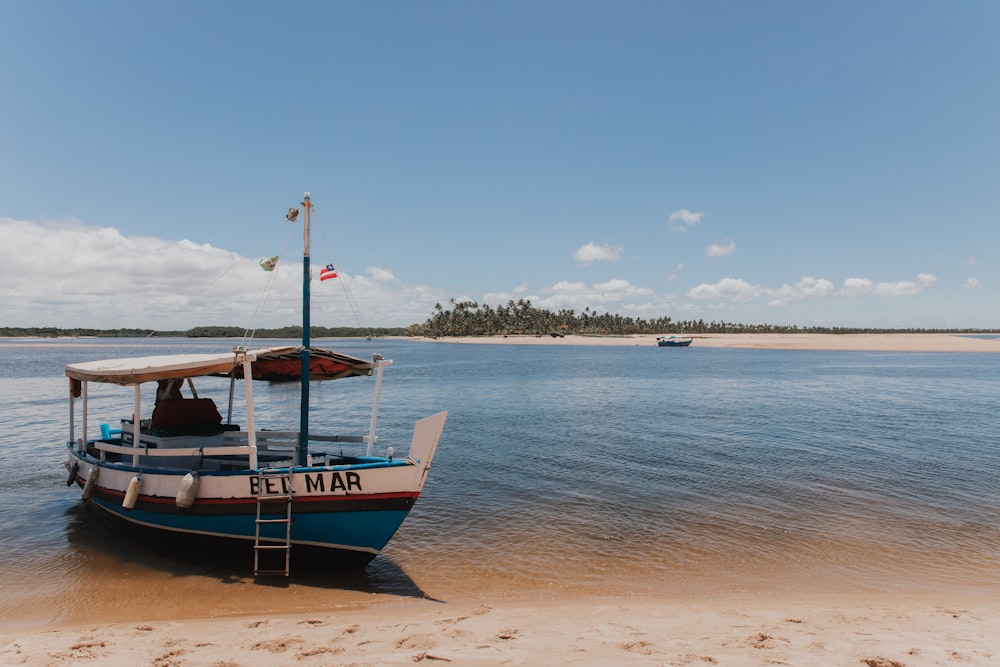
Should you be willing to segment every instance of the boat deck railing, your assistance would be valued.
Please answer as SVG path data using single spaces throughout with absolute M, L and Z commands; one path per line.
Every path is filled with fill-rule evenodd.
M 258 459 L 265 458 L 272 460 L 285 458 L 295 461 L 299 446 L 299 431 L 272 431 L 255 431 L 255 445 L 250 444 L 249 432 L 243 431 L 230 431 L 223 435 L 222 443 L 203 446 L 170 446 L 168 438 L 156 438 L 152 442 L 141 438 L 138 448 L 131 443 L 124 443 L 122 438 L 94 440 L 90 446 L 103 454 L 108 453 L 131 458 L 136 465 L 140 457 L 148 464 L 152 458 L 164 457 L 164 467 L 185 467 L 185 463 L 178 459 L 190 459 L 223 458 L 231 462 L 243 461 L 248 469 L 255 469 Z M 368 436 L 334 435 L 319 435 L 309 434 L 309 442 L 326 443 L 367 443 Z M 330 455 L 317 453 L 312 459 L 329 460 Z M 176 440 L 184 440 L 186 445 L 198 438 L 184 437 Z M 175 460 L 177 465 L 170 465 Z

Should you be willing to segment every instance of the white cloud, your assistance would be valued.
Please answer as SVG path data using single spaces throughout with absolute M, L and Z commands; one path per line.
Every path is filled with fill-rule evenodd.
M 555 311 L 562 309 L 574 309 L 581 312 L 586 306 L 596 310 L 601 310 L 623 314 L 658 308 L 661 315 L 665 310 L 665 300 L 657 300 L 654 290 L 636 286 L 623 279 L 613 279 L 602 283 L 588 284 L 584 282 L 560 281 L 548 288 L 541 289 L 534 293 L 519 294 L 516 298 L 528 299 L 537 308 Z M 495 306 L 506 304 L 515 295 L 507 293 L 491 293 L 483 295 L 483 302 Z M 639 304 L 625 303 L 626 299 L 648 299 L 650 303 Z
M 488 292 L 483 294 L 479 300 L 484 304 L 497 305 L 503 305 L 510 301 L 525 298 L 525 295 L 529 293 L 530 287 L 530 283 L 522 283 L 509 292 Z
M 584 294 L 588 292 L 588 288 L 585 282 L 581 282 L 560 281 L 547 291 L 552 293 L 567 294 Z
M 633 315 L 637 317 L 648 318 L 658 318 L 670 313 L 676 309 L 676 305 L 677 297 L 670 295 L 656 297 L 651 300 L 639 303 L 623 303 L 620 313 Z
M 486 295 L 485 302 L 495 305 L 506 304 L 509 299 L 526 298 L 536 307 L 552 310 L 569 309 L 580 311 L 587 307 L 599 312 L 610 312 L 642 317 L 653 317 L 669 314 L 675 317 L 699 315 L 705 312 L 733 311 L 739 304 L 745 304 L 766 296 L 770 307 L 783 307 L 794 301 L 827 299 L 836 296 L 860 296 L 865 294 L 889 296 L 910 294 L 928 288 L 938 281 L 932 274 L 918 274 L 917 280 L 875 284 L 868 278 L 849 278 L 840 290 L 829 279 L 806 276 L 796 282 L 775 288 L 750 283 L 743 279 L 728 277 L 714 283 L 700 284 L 687 291 L 686 296 L 693 301 L 681 304 L 674 295 L 659 295 L 650 289 L 633 285 L 630 281 L 620 278 L 593 284 L 575 281 L 559 281 L 551 287 L 520 295 L 495 293 Z
M 510 300 L 515 300 L 522 297 L 517 297 L 513 292 L 490 292 L 482 294 L 481 303 L 493 305 L 505 304 Z
M 867 278 L 849 278 L 845 280 L 840 292 L 841 295 L 849 297 L 860 296 L 872 293 L 874 288 L 874 282 Z
M 712 258 L 713 257 L 724 257 L 733 255 L 736 251 L 736 247 L 734 242 L 731 240 L 726 245 L 710 244 L 706 249 L 706 257 Z
M 965 281 L 962 285 L 963 288 L 968 289 L 977 289 L 983 287 L 983 284 L 978 278 L 972 277 Z
M 603 294 L 619 298 L 623 298 L 627 296 L 644 295 L 652 295 L 653 291 L 647 288 L 642 288 L 634 286 L 628 281 L 623 279 L 614 279 L 601 283 L 597 283 L 593 285 L 594 289 Z
M 849 278 L 845 280 L 839 294 L 848 297 L 857 297 L 870 295 L 891 297 L 896 296 L 907 296 L 920 293 L 937 282 L 937 278 L 931 274 L 918 274 L 916 282 L 910 281 L 887 282 L 875 283 L 867 278 Z
M 668 227 L 673 230 L 681 232 L 685 232 L 690 228 L 698 224 L 701 220 L 704 214 L 703 212 L 692 212 L 686 209 L 680 209 L 670 214 L 668 222 Z
M 369 267 L 367 271 L 373 281 L 381 283 L 399 282 L 399 279 L 395 276 L 391 270 L 378 267 Z
M 822 298 L 837 295 L 848 297 L 856 297 L 869 295 L 882 296 L 904 296 L 920 293 L 937 282 L 937 278 L 930 274 L 918 274 L 917 281 L 907 281 L 876 283 L 867 278 L 847 278 L 839 292 L 832 282 L 826 279 L 808 276 L 793 284 L 786 284 L 778 288 L 769 288 L 751 284 L 741 279 L 725 278 L 714 284 L 701 284 L 688 291 L 688 297 L 695 299 L 713 299 L 737 302 L 751 300 L 763 295 L 774 297 L 768 303 L 772 306 L 783 306 L 794 300 Z
M 639 293 L 653 294 L 651 290 L 641 290 L 634 287 L 626 280 L 615 279 L 607 282 L 591 285 L 579 282 L 560 281 L 550 288 L 542 290 L 540 295 L 532 298 L 532 303 L 540 308 L 582 308 L 589 305 L 614 303 L 627 296 Z
M 667 277 L 667 281 L 671 282 L 675 280 L 679 277 L 680 272 L 684 269 L 684 263 L 680 263 L 675 266 L 672 273 Z
M 834 285 L 831 281 L 824 279 L 817 279 L 810 276 L 804 278 L 794 285 L 795 291 L 803 298 L 825 296 L 832 294 L 835 289 Z
M 40 326 L 118 328 L 185 329 L 199 325 L 225 325 L 245 327 L 286 326 L 300 322 L 301 264 L 294 254 L 282 256 L 274 273 L 263 272 L 257 264 L 262 257 L 246 257 L 228 250 L 186 240 L 175 242 L 157 238 L 125 236 L 116 229 L 86 225 L 74 219 L 41 223 L 0 218 L 0 261 L 4 279 L 0 282 L 1 326 Z M 428 319 L 435 303 L 446 303 L 455 291 L 404 282 L 387 266 L 372 266 L 356 273 L 337 263 L 342 279 L 313 283 L 313 322 L 320 326 L 403 326 Z M 506 291 L 463 297 L 497 306 L 525 298 L 541 309 L 586 308 L 642 317 L 681 313 L 692 306 L 620 277 L 596 283 L 560 280 L 541 290 L 523 282 Z M 874 295 L 889 296 L 918 294 L 939 282 L 933 274 L 920 274 L 912 281 L 874 283 L 870 278 L 848 278 L 838 290 L 829 280 L 807 276 L 796 282 L 772 288 L 731 277 L 691 288 L 686 294 L 700 311 L 729 310 L 758 298 L 766 298 L 777 307 L 798 300 Z M 621 248 L 588 244 L 592 257 L 620 258 Z M 962 286 L 969 289 L 982 287 L 980 280 L 971 278 Z M 685 266 L 677 264 L 668 280 L 677 276 Z M 266 301 L 259 300 L 269 285 L 271 290 Z M 352 314 L 361 311 L 364 321 Z
M 761 287 L 752 285 L 741 279 L 725 278 L 714 284 L 701 284 L 688 291 L 688 297 L 696 299 L 727 299 L 737 301 L 744 301 L 753 299 L 760 295 L 763 291 Z
M 607 243 L 600 245 L 590 242 L 573 252 L 573 259 L 578 262 L 588 264 L 597 261 L 617 261 L 623 255 L 624 251 L 622 246 L 611 246 Z
M 831 281 L 824 279 L 817 279 L 813 277 L 805 277 L 793 285 L 784 284 L 781 288 L 763 290 L 768 294 L 774 297 L 768 304 L 774 306 L 782 306 L 793 300 L 831 296 L 835 291 L 835 286 Z
M 87 225 L 72 219 L 41 223 L 0 218 L 0 266 L 4 266 L 4 280 L 0 282 L 0 302 L 4 303 L 2 325 L 182 330 L 199 325 L 224 325 L 254 327 L 286 326 L 300 322 L 302 263 L 293 255 L 282 256 L 274 273 L 263 272 L 258 265 L 260 257 L 249 258 L 230 251 L 186 240 L 176 242 L 150 237 L 128 237 L 113 229 Z M 365 274 L 351 274 L 341 270 L 341 278 L 321 283 L 315 278 L 313 288 L 313 323 L 320 326 L 401 326 L 424 321 L 431 314 L 434 303 L 448 298 L 442 291 L 422 285 L 404 285 L 388 268 L 370 267 Z M 365 322 L 353 317 L 350 301 L 357 303 Z M 270 288 L 266 301 L 260 298 Z

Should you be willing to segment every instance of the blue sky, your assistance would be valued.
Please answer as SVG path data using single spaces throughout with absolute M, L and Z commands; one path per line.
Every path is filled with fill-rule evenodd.
M 999 327 L 1000 317 L 1000 3 L 990 1 L 691 2 L 173 2 L 5 0 L 0 8 L 0 301 L 0 326 L 188 327 L 203 324 L 270 326 L 294 325 L 301 278 L 300 250 L 283 213 L 310 190 L 314 205 L 313 265 L 335 260 L 343 280 L 314 282 L 314 324 L 396 326 L 422 321 L 452 297 L 496 304 L 523 298 L 550 310 L 584 307 L 634 316 L 813 325 L 899 327 Z M 259 259 L 281 253 L 275 276 L 258 269 Z

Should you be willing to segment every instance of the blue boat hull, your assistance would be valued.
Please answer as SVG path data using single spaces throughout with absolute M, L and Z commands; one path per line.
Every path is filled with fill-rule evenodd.
M 378 554 L 398 529 L 415 503 L 418 494 L 405 493 L 371 497 L 332 496 L 296 503 L 291 526 L 291 544 L 296 555 L 320 556 L 326 562 L 362 567 Z M 122 494 L 99 489 L 91 496 L 87 506 L 116 523 L 124 524 L 147 537 L 157 537 L 187 543 L 207 543 L 239 548 L 245 553 L 255 542 L 257 504 L 255 500 L 240 499 L 224 500 L 201 500 L 190 509 L 180 510 L 173 501 L 141 498 L 133 509 L 122 508 Z M 261 543 L 284 543 L 284 525 L 261 526 Z M 262 514 L 262 519 L 279 514 Z

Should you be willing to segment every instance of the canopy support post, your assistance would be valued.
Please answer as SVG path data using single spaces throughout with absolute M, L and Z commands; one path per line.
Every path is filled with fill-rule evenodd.
M 73 386 L 74 380 L 71 378 L 69 385 L 69 417 L 70 425 L 69 438 L 70 442 L 76 445 L 75 432 L 75 399 Z M 79 450 L 78 445 L 77 448 Z
M 242 363 L 245 388 L 245 395 L 247 426 L 247 430 L 249 453 L 249 468 L 252 470 L 258 470 L 258 457 L 254 419 L 252 381 L 253 383 L 251 362 L 245 352 L 242 357 Z
M 79 448 L 84 452 L 86 451 L 88 420 L 88 392 L 89 382 L 82 382 L 82 446 Z
M 234 401 L 235 386 L 236 380 L 235 375 L 230 378 L 230 384 L 228 402 L 227 418 L 226 423 L 228 424 L 232 424 L 232 417 Z
M 139 459 L 140 435 L 141 430 L 140 407 L 141 409 L 140 390 L 140 384 L 136 384 L 134 390 L 133 436 L 133 449 L 132 462 L 133 466 L 138 467 Z M 84 383 L 84 395 L 86 404 L 86 390 L 87 383 Z M 86 422 L 86 409 L 85 411 L 85 424 Z
M 371 456 L 376 439 L 376 426 L 380 396 L 382 379 L 384 367 L 388 366 L 392 364 L 392 360 L 386 360 L 379 354 L 373 354 L 376 377 L 375 390 L 372 409 L 369 432 L 367 438 L 366 456 Z

